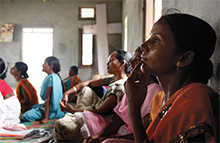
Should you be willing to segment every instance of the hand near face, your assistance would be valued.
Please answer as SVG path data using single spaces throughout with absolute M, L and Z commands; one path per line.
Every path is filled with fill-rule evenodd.
M 143 102 L 146 96 L 147 90 L 147 86 L 146 82 L 148 77 L 140 71 L 140 67 L 142 64 L 142 62 L 139 62 L 137 66 L 135 67 L 130 76 L 127 80 L 124 85 L 126 94 L 127 96 L 127 101 L 130 109 L 138 110 L 140 109 Z

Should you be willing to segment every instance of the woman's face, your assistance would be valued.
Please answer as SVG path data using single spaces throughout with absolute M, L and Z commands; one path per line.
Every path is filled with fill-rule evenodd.
M 74 76 L 74 72 L 70 67 L 69 72 L 69 76 L 71 76 L 69 77 Z
M 52 68 L 45 59 L 45 62 L 44 62 L 42 71 L 48 74 L 49 74 Z
M 171 30 L 166 21 L 167 20 L 162 19 L 155 23 L 152 29 L 150 34 L 150 38 L 144 43 L 141 45 L 141 49 L 143 52 L 141 56 L 142 58 L 143 63 L 141 67 L 141 71 L 144 73 L 152 74 L 158 76 L 162 74 L 169 74 L 174 70 L 176 70 L 176 63 L 178 60 L 178 56 L 177 56 L 175 51 L 176 45 L 174 39 L 172 35 Z
M 130 63 L 131 71 L 134 69 L 137 64 L 141 61 L 141 57 L 142 51 L 141 52 L 140 48 L 138 48 L 134 51 L 133 56 L 133 57 Z
M 10 72 L 11 74 L 12 75 L 17 75 L 18 71 L 15 65 L 11 68 Z
M 121 64 L 116 57 L 117 56 L 117 52 L 113 52 L 109 57 L 108 59 L 107 66 L 107 71 L 109 74 L 113 74 L 121 69 L 119 69 L 121 65 Z

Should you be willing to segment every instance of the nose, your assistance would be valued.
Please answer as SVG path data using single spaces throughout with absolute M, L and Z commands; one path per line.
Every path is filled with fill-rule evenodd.
M 149 52 L 149 49 L 148 44 L 149 40 L 145 41 L 141 46 L 141 50 L 143 51 L 142 55 L 144 52 Z

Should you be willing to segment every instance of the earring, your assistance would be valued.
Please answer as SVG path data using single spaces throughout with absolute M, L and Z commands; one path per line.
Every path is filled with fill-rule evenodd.
M 180 65 L 181 67 L 181 62 L 179 60 L 176 64 L 176 69 L 178 72 Z

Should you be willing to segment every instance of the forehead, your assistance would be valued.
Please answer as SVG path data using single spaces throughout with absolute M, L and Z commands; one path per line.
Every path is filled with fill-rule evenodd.
M 166 20 L 164 19 L 160 19 L 160 20 L 156 22 L 153 26 L 151 30 L 151 34 L 150 32 L 151 36 L 153 34 L 157 34 L 164 38 L 173 38 L 172 35 L 171 29 L 170 28 Z
M 115 58 L 117 56 L 117 52 L 116 51 L 112 53 L 109 57 L 110 58 Z

